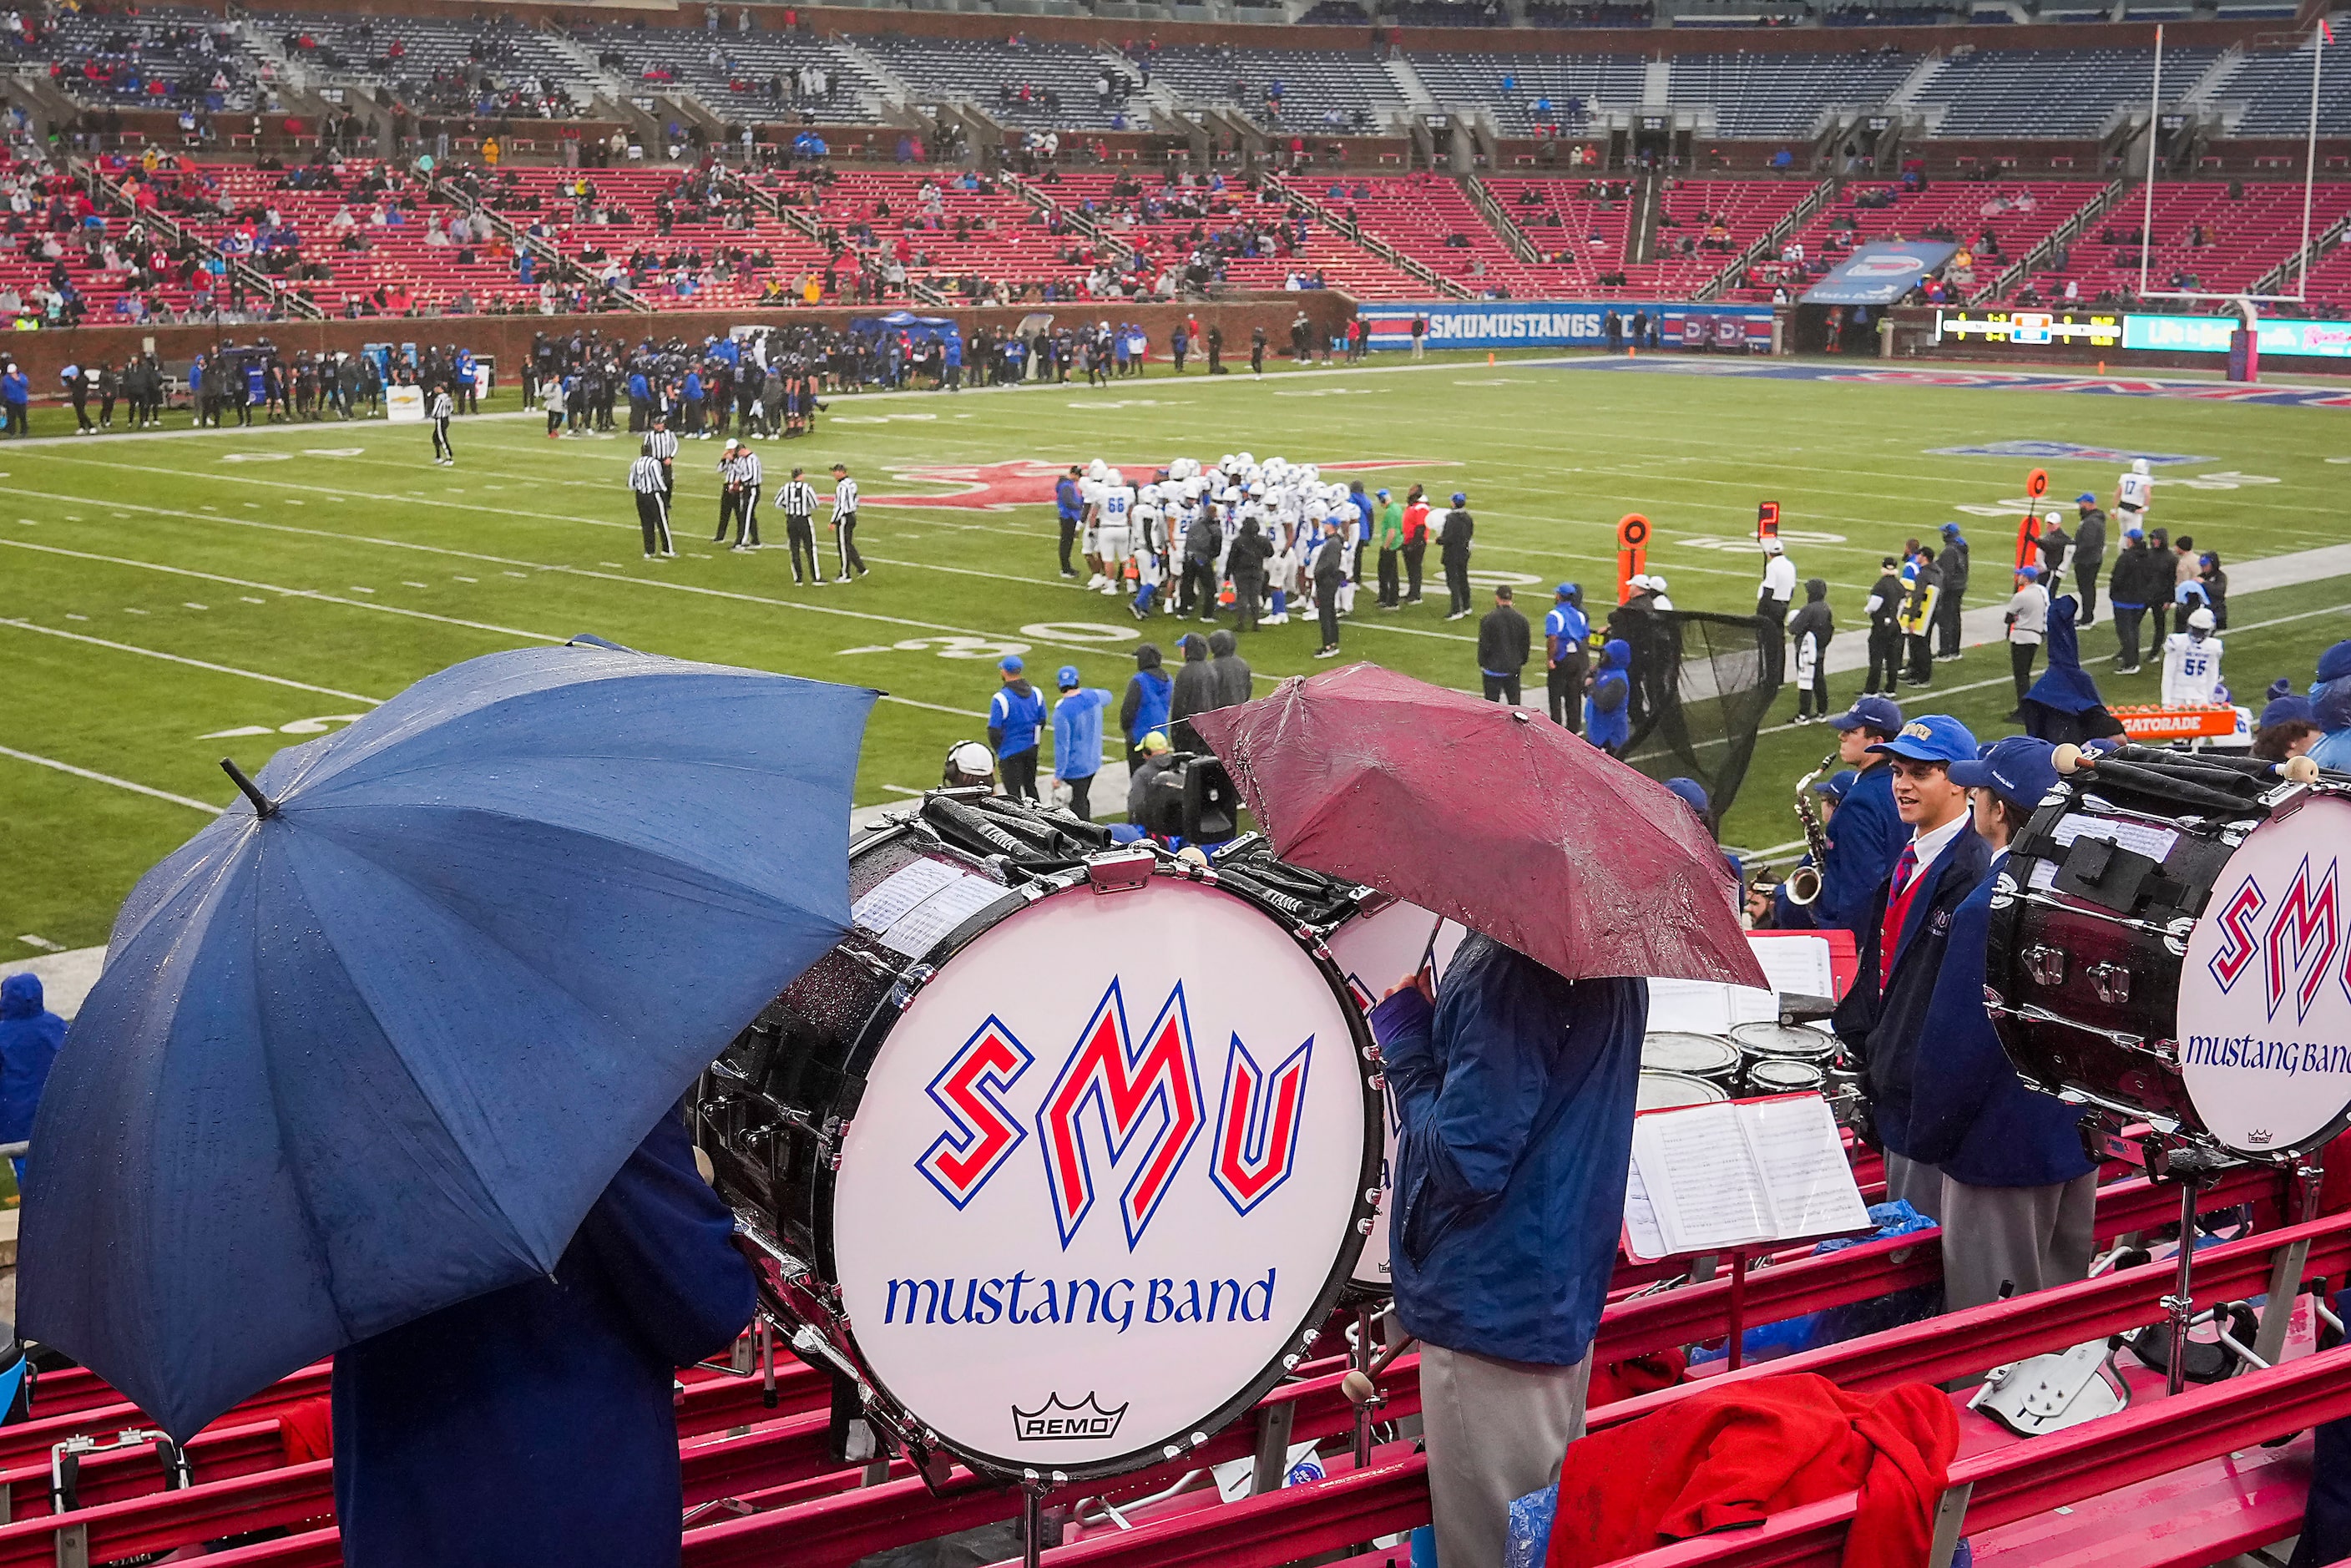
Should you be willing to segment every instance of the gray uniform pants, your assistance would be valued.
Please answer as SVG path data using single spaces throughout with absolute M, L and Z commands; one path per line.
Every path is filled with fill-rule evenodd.
M 2020 1295 L 2085 1279 L 2093 1255 L 2096 1173 L 2091 1172 L 2066 1183 L 2015 1187 L 1973 1186 L 1945 1176 L 1942 1179 L 1944 1283 L 1947 1311 L 1958 1311 L 1999 1300 L 2004 1283 Z
M 1939 1223 L 1943 1218 L 1943 1179 L 1938 1167 L 1915 1161 L 1888 1150 L 1884 1156 L 1887 1185 L 1887 1201 L 1907 1200 L 1917 1212 Z
M 1419 1363 L 1422 1408 L 1434 1525 L 1443 1568 L 1499 1568 L 1503 1561 L 1510 1502 L 1557 1481 L 1566 1445 L 1583 1434 L 1591 1358 L 1567 1367 L 1498 1360 L 1424 1343 Z

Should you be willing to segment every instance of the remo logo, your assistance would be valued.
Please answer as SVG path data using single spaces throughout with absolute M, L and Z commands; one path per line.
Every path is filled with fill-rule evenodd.
M 1157 876 L 1141 888 L 1099 894 L 1080 889 L 1050 895 L 980 934 L 910 997 L 868 1071 L 835 1175 L 834 1266 L 843 1309 L 877 1384 L 947 1441 L 1022 1469 L 1101 1464 L 1209 1431 L 1235 1399 L 1293 1354 L 1360 1243 L 1354 1220 L 1378 1175 L 1377 1110 L 1357 1050 L 1361 1019 L 1337 982 L 1272 918 L 1228 890 Z
M 2260 1153 L 2302 1145 L 2325 1130 L 2351 1100 L 2351 872 L 2338 865 L 2337 847 L 2351 843 L 2351 802 L 2323 796 L 2256 829 L 2228 863 L 2190 938 L 2179 988 L 2177 1030 L 2183 1080 L 2198 1113 L 2224 1145 L 2242 1152 Z

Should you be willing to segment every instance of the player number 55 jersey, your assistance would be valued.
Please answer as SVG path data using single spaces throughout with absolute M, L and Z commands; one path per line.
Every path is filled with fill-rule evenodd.
M 2218 702 L 2223 639 L 2209 636 L 2198 641 L 2187 632 L 2175 632 L 2166 640 L 2161 698 L 2165 706 L 2210 705 Z

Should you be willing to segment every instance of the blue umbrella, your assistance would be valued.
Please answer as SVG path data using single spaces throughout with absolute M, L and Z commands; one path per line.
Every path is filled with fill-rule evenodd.
M 594 1200 L 633 1148 L 737 1030 L 846 932 L 849 793 L 873 692 L 579 644 L 486 655 L 427 678 L 340 733 L 277 754 L 235 804 L 141 880 L 116 921 L 108 961 L 50 1080 L 34 1134 L 22 1232 L 23 1331 L 90 1365 L 182 1440 L 268 1383 L 329 1353 L 462 1300 L 551 1270 Z

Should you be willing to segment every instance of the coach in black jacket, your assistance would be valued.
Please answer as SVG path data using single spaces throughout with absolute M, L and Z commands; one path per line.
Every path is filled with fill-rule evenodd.
M 1512 589 L 1506 585 L 1494 589 L 1494 606 L 1481 620 L 1479 633 L 1479 656 L 1485 700 L 1517 705 L 1521 701 L 1521 673 L 1531 655 L 1531 629 L 1526 618 L 1514 608 Z
M 1939 1218 L 1941 1179 L 1938 1169 L 1910 1160 L 1909 1122 L 1916 1061 L 1930 1045 L 1922 1036 L 1956 910 L 1987 873 L 1991 852 L 1971 827 L 1966 789 L 1948 778 L 1951 763 L 1974 760 L 1979 747 L 1970 732 L 1956 719 L 1938 715 L 1908 721 L 1893 739 L 1869 747 L 1890 758 L 1896 812 L 1912 831 L 1886 882 L 1880 884 L 1860 929 L 1859 974 L 1833 1018 L 1836 1033 L 1864 1067 L 1877 1134 L 1885 1148 L 1889 1198 L 1907 1200 L 1920 1213 Z

